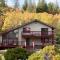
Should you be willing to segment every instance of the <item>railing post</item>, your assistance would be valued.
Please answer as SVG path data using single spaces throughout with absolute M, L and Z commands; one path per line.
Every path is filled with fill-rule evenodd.
M 32 43 L 33 45 L 33 49 L 34 51 L 35 44 L 34 43 L 34 39 Z
M 26 40 L 25 42 L 25 49 L 26 47 Z
M 54 44 L 54 31 L 52 29 L 52 44 Z

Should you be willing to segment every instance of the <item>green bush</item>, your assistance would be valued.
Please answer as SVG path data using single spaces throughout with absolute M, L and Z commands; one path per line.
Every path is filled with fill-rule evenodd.
M 27 59 L 29 54 L 28 54 L 26 50 L 22 48 L 11 48 L 13 49 L 8 49 L 6 53 L 4 54 L 5 60 L 17 60 L 19 59 L 24 60 L 22 59 L 26 60 Z
M 2 60 L 2 57 L 0 55 L 0 60 Z

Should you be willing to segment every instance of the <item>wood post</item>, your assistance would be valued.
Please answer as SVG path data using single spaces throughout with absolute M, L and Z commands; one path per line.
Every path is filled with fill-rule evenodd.
M 54 44 L 54 32 L 52 28 L 52 44 Z
M 34 51 L 35 44 L 33 39 L 32 45 L 33 43 L 33 49 Z
M 25 42 L 25 49 L 26 47 L 26 40 Z

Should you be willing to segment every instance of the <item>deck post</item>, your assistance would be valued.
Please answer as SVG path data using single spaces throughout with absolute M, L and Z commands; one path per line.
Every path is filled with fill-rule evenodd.
M 25 42 L 25 49 L 26 47 L 26 40 Z
M 54 44 L 54 30 L 52 28 L 52 44 Z
M 35 44 L 33 39 L 32 45 L 33 43 L 33 49 L 34 51 Z

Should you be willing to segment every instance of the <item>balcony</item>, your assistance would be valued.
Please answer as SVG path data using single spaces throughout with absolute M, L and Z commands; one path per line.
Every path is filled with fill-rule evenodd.
M 17 45 L 18 47 L 18 40 L 16 39 L 9 39 L 11 38 L 7 39 L 8 38 L 4 39 L 3 40 L 0 44 L 0 49 L 12 48 L 16 47 Z
M 53 36 L 54 35 L 52 31 L 45 32 L 37 31 L 31 31 L 29 32 L 22 32 L 22 36 L 33 36 L 37 37 L 46 36 Z

